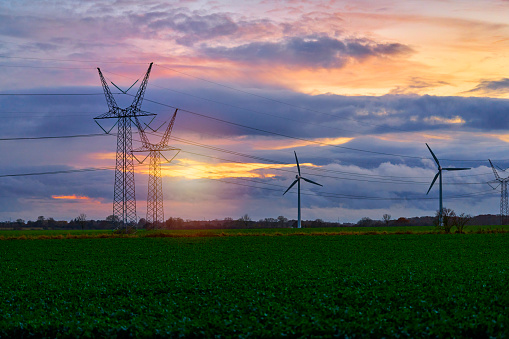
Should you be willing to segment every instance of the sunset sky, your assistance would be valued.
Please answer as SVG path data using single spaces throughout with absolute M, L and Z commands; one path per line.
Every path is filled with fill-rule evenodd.
M 0 1 L 0 202 L 0 221 L 12 219 L 36 220 L 39 215 L 67 221 L 84 212 L 90 219 L 103 219 L 112 213 L 116 138 L 108 135 L 49 139 L 11 139 L 84 135 L 103 133 L 92 119 L 108 110 L 96 67 L 100 67 L 106 78 L 125 90 L 144 75 L 150 62 L 154 63 L 141 109 L 158 114 L 152 126 L 160 126 L 179 108 L 169 145 L 183 149 L 170 164 L 163 164 L 165 217 L 203 220 L 237 218 L 247 213 L 254 220 L 282 215 L 293 220 L 297 215 L 296 188 L 282 195 L 296 177 L 294 150 L 298 154 L 304 176 L 324 186 L 302 183 L 302 219 L 353 222 L 365 217 L 380 219 L 385 212 L 394 218 L 433 215 L 438 208 L 438 184 L 426 195 L 437 168 L 424 143 L 428 143 L 445 167 L 472 167 L 470 171 L 444 173 L 444 205 L 462 214 L 498 214 L 500 210 L 500 189 L 494 190 L 486 183 L 494 178 L 488 159 L 502 168 L 509 167 L 509 120 L 509 0 L 465 1 L 313 1 L 309 0 L 267 1 L 26 1 Z M 146 217 L 147 165 L 136 165 L 137 217 Z M 127 107 L 133 99 L 109 84 L 120 107 Z M 104 128 L 113 126 L 114 121 L 103 121 Z M 127 93 L 135 95 L 139 82 Z M 139 136 L 134 133 L 135 147 L 139 146 Z M 151 141 L 157 142 L 159 137 L 150 134 Z

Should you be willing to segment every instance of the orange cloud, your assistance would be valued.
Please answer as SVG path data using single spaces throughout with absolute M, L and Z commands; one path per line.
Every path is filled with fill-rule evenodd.
M 458 116 L 454 117 L 450 119 L 445 118 L 436 116 L 432 116 L 428 118 L 423 119 L 425 120 L 423 121 L 433 124 L 437 123 L 442 124 L 464 124 L 465 122 L 465 120 Z
M 75 200 L 90 200 L 90 198 L 86 196 L 77 196 L 74 194 L 72 195 L 52 195 L 52 198 L 54 199 L 58 199 Z
M 108 152 L 110 153 L 93 153 L 89 155 L 92 159 L 107 160 L 116 159 L 116 153 L 112 152 Z

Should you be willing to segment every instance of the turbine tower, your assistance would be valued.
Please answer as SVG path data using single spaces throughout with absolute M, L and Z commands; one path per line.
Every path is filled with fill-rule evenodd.
M 449 171 L 468 170 L 471 168 L 442 168 L 440 164 L 438 159 L 432 151 L 428 144 L 426 142 L 426 146 L 427 146 L 437 165 L 438 169 L 438 171 L 433 180 L 426 194 L 428 194 L 431 189 L 438 178 L 440 179 L 439 182 L 439 225 L 443 227 L 443 213 L 442 182 L 442 170 Z
M 148 158 L 150 158 L 149 177 L 148 183 L 147 208 L 146 220 L 156 228 L 161 228 L 163 224 L 164 220 L 163 191 L 162 186 L 161 163 L 161 157 L 165 159 L 169 164 L 177 155 L 181 150 L 168 145 L 170 135 L 174 124 L 178 109 L 176 109 L 159 143 L 155 144 L 150 143 L 146 135 L 145 131 L 142 127 L 137 117 L 135 117 L 135 123 L 139 131 L 142 141 L 142 146 L 132 151 L 135 152 L 150 152 L 140 163 L 142 163 Z M 160 152 L 169 150 L 178 150 L 177 154 L 169 160 Z
M 508 221 L 509 209 L 508 199 L 507 184 L 508 180 L 509 182 L 509 177 L 501 178 L 490 159 L 488 159 L 492 168 L 493 172 L 495 176 L 495 180 L 488 182 L 491 187 L 495 189 L 500 185 L 501 187 L 500 215 L 500 219 L 501 225 L 505 225 Z M 493 187 L 492 184 L 497 184 L 497 186 Z M 501 170 L 504 171 L 506 170 Z
M 324 186 L 301 176 L 300 168 L 297 156 L 295 150 L 294 152 L 298 171 L 298 175 L 296 175 L 296 179 L 295 180 L 283 194 L 283 195 L 287 193 L 297 182 L 298 186 L 298 228 L 301 228 L 301 206 L 300 189 L 300 185 L 301 187 L 300 181 L 301 179 L 310 183 L 321 186 L 323 187 Z
M 116 220 L 115 230 L 125 227 L 126 233 L 130 229 L 134 229 L 137 221 L 136 210 L 135 188 L 134 173 L 134 166 L 132 148 L 132 138 L 131 119 L 141 116 L 156 115 L 152 113 L 145 112 L 140 109 L 148 81 L 153 62 L 149 67 L 134 99 L 131 105 L 126 108 L 119 108 L 104 78 L 100 68 L 97 68 L 109 109 L 109 111 L 94 118 L 94 120 L 107 134 L 111 131 L 115 125 L 118 125 L 115 176 L 113 207 L 113 214 Z M 108 132 L 97 122 L 101 119 L 118 119 Z

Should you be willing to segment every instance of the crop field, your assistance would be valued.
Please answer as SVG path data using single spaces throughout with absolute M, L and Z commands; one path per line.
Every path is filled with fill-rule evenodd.
M 397 226 L 379 227 L 339 227 L 317 228 L 273 228 L 251 229 L 177 229 L 155 230 L 151 231 L 140 229 L 134 234 L 129 236 L 134 238 L 145 237 L 205 237 L 228 236 L 275 236 L 298 235 L 349 235 L 404 234 L 420 234 L 439 233 L 434 226 Z M 124 237 L 121 235 L 116 235 L 110 230 L 0 230 L 0 240 L 11 239 L 29 239 L 94 238 L 101 238 Z M 468 225 L 464 233 L 509 233 L 509 225 Z
M 509 257 L 509 233 L 487 234 L 415 234 L 363 236 L 292 236 L 154 237 L 11 240 L 0 240 L 0 337 L 125 337 L 129 336 L 146 337 L 297 337 L 301 336 L 396 337 L 506 337 L 509 332 L 509 291 L 508 287 Z

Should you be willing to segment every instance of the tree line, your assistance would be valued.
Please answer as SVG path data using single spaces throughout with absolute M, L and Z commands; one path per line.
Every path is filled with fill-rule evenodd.
M 236 229 L 259 228 L 291 228 L 297 226 L 297 220 L 279 216 L 275 218 L 265 218 L 254 221 L 248 214 L 244 215 L 236 219 L 229 217 L 223 219 L 205 220 L 193 220 L 176 217 L 171 217 L 162 223 L 155 225 L 148 223 L 142 217 L 135 226 L 140 229 L 152 229 L 156 228 L 171 229 Z M 113 229 L 118 223 L 118 219 L 111 214 L 103 220 L 96 220 L 88 219 L 87 215 L 83 213 L 69 221 L 61 220 L 56 220 L 52 217 L 39 216 L 35 221 L 18 219 L 14 221 L 8 221 L 0 222 L 0 229 L 12 229 L 17 230 L 28 229 L 59 230 L 88 230 Z M 416 217 L 410 218 L 400 217 L 393 220 L 389 214 L 384 214 L 380 220 L 363 217 L 356 223 L 350 223 L 330 222 L 319 219 L 302 221 L 302 228 L 345 227 L 370 227 L 393 226 L 436 226 L 437 216 Z M 444 209 L 445 215 L 444 221 L 446 222 L 444 231 L 449 232 L 459 224 L 461 229 L 467 224 L 473 225 L 500 225 L 500 215 L 481 215 L 473 217 L 462 215 L 456 215 L 452 210 Z

